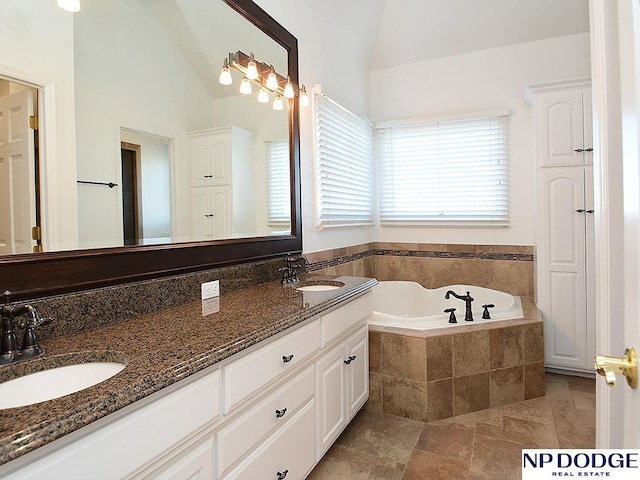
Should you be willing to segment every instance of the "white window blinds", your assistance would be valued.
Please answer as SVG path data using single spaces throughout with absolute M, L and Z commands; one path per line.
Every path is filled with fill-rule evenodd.
M 267 221 L 270 226 L 279 226 L 290 223 L 291 213 L 289 179 L 290 181 L 289 160 L 289 150 L 288 139 L 265 142 L 266 149 L 267 181 Z
M 374 225 L 373 143 L 373 127 L 371 123 L 355 115 L 321 93 L 314 91 L 315 151 L 316 203 L 316 224 L 318 228 L 346 226 Z
M 508 111 L 497 115 L 417 124 L 392 126 L 378 129 L 377 134 L 380 163 L 380 225 L 507 226 L 509 219 L 508 183 Z

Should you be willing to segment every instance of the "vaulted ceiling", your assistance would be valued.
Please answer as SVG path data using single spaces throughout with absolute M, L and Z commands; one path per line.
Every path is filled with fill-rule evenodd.
M 321 0 L 302 0 L 321 18 L 325 19 L 329 31 L 338 32 L 349 44 L 349 51 L 358 52 L 366 58 L 371 69 L 378 69 L 445 56 L 568 35 L 589 32 L 588 0 Z

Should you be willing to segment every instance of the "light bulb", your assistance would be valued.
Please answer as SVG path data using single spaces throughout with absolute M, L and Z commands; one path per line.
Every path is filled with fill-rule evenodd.
M 250 56 L 250 60 L 248 63 L 246 74 L 247 78 L 254 80 L 258 79 L 258 72 L 256 64 L 254 60 L 254 57 L 252 52 Z
M 74 13 L 80 11 L 81 7 L 80 0 L 58 0 L 57 5 L 63 9 L 69 12 L 73 12 Z
M 290 78 L 288 78 L 284 89 L 284 93 L 283 93 L 285 98 L 294 98 L 295 95 L 294 92 L 293 86 L 290 80 Z
M 273 109 L 276 110 L 283 110 L 283 106 L 282 97 L 278 94 L 277 93 L 273 103 Z
M 225 85 L 231 85 L 232 83 L 232 77 L 229 68 L 227 59 L 225 59 L 223 67 L 219 77 L 219 83 Z
M 258 102 L 261 103 L 268 103 L 270 99 L 269 97 L 268 90 L 263 86 L 262 86 L 259 91 L 258 98 Z
M 252 90 L 250 80 L 246 77 L 244 77 L 242 81 L 240 86 L 240 90 L 239 90 L 241 94 L 251 94 Z
M 267 79 L 267 85 L 266 83 L 267 88 L 268 88 L 273 91 L 277 90 L 278 86 L 278 81 L 273 66 L 271 66 L 271 69 Z
M 300 106 L 309 106 L 309 98 L 304 85 L 303 84 L 300 91 L 299 102 Z

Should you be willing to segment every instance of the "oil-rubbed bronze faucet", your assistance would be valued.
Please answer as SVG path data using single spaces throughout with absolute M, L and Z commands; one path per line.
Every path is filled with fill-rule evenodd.
M 307 263 L 308 263 L 307 259 L 303 256 L 294 257 L 290 255 L 284 259 L 285 266 L 279 269 L 282 274 L 281 283 L 286 284 L 293 283 L 297 283 L 299 280 L 297 276 L 297 269 L 301 268 L 305 268 Z M 301 261 L 304 263 L 296 263 Z
M 471 303 L 475 300 L 471 296 L 469 291 L 466 292 L 466 295 L 462 296 L 457 294 L 451 290 L 448 290 L 445 295 L 445 299 L 449 299 L 451 295 L 461 300 L 465 301 L 466 305 L 465 314 L 465 321 L 473 321 L 473 316 L 471 307 Z
M 0 312 L 2 320 L 2 337 L 0 345 L 0 365 L 15 363 L 44 354 L 42 348 L 38 345 L 35 330 L 38 326 L 50 324 L 53 320 L 50 318 L 41 318 L 35 308 L 27 304 L 20 306 L 8 306 L 8 302 L 11 292 L 7 291 L 4 294 L 7 303 L 0 307 Z M 15 330 L 16 326 L 16 318 L 26 317 L 26 321 L 19 323 L 18 326 L 25 329 L 21 347 L 19 348 Z

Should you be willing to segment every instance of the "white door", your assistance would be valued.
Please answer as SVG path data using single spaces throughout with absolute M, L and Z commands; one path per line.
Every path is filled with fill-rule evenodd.
M 640 349 L 640 80 L 640 0 L 620 0 L 614 3 L 607 0 L 590 0 L 592 50 L 592 70 L 594 78 L 595 122 L 598 133 L 598 188 L 602 212 L 596 211 L 596 246 L 600 285 L 597 292 L 599 323 L 598 353 L 613 356 L 621 356 L 628 345 Z M 629 388 L 624 378 L 618 375 L 616 389 L 604 387 L 604 380 L 599 377 L 597 388 L 597 448 L 640 448 L 640 389 Z M 619 238 L 623 239 L 622 248 L 618 248 Z M 622 182 L 623 195 L 618 194 Z
M 625 277 L 625 344 L 635 347 L 637 352 L 640 347 L 640 164 L 640 0 L 627 0 L 619 2 L 621 85 L 622 123 L 622 148 L 624 179 Z M 621 378 L 620 383 L 624 385 L 624 446 L 630 448 L 640 448 L 640 390 L 628 388 Z
M 0 98 L 0 254 L 27 253 L 32 252 L 31 229 L 35 224 L 35 159 L 34 136 L 29 124 L 29 117 L 34 113 L 33 91 L 27 89 Z

